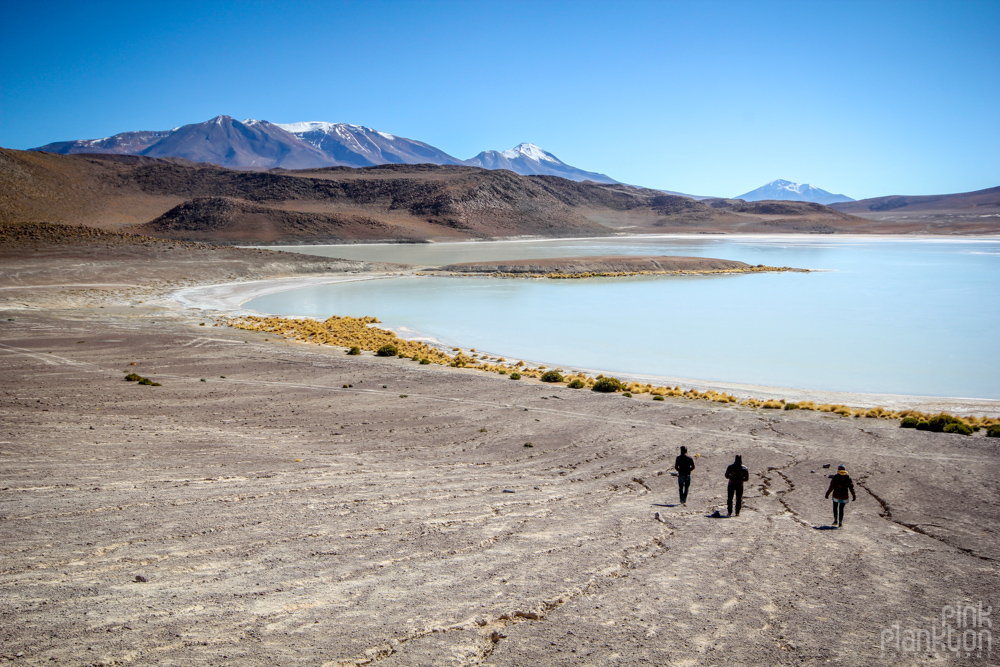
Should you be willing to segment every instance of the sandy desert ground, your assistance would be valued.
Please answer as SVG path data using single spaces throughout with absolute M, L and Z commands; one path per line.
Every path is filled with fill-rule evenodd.
M 629 399 L 468 371 L 276 340 L 272 335 L 214 326 L 215 315 L 171 300 L 177 286 L 301 270 L 274 266 L 254 271 L 195 260 L 176 273 L 177 257 L 144 256 L 126 271 L 93 259 L 7 254 L 0 288 L 0 660 L 16 664 L 127 665 L 829 665 L 998 664 L 1000 648 L 929 652 L 906 644 L 907 630 L 950 635 L 952 644 L 993 617 L 946 615 L 958 605 L 985 611 L 1000 603 L 1000 459 L 997 439 L 901 430 L 897 422 L 723 406 L 702 401 Z M 832 529 L 827 475 L 842 462 L 856 480 L 858 500 L 847 507 L 845 528 Z M 726 519 L 724 470 L 738 452 L 751 471 L 742 514 Z M 690 499 L 680 507 L 671 465 L 682 444 L 697 456 Z M 152 378 L 160 387 L 122 381 L 128 371 Z

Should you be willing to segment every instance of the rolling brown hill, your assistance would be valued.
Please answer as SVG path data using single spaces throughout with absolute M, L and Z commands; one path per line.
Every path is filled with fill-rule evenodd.
M 1000 232 L 1000 186 L 977 191 L 952 194 L 920 196 L 889 196 L 832 204 L 833 209 L 872 220 L 884 225 L 889 224 L 900 230 L 910 227 L 928 231 L 940 231 L 944 233 L 993 234 Z
M 870 221 L 820 205 L 800 202 L 749 202 L 721 199 L 698 200 L 624 185 L 569 181 L 555 176 L 521 176 L 509 171 L 460 166 L 390 164 L 358 169 L 339 167 L 304 170 L 238 171 L 184 160 L 117 155 L 61 155 L 0 149 L 0 222 L 42 221 L 77 224 L 177 239 L 223 243 L 309 243 L 380 240 L 405 241 L 532 236 L 554 237 L 607 235 L 617 233 L 657 233 L 796 232 L 825 233 L 874 231 Z

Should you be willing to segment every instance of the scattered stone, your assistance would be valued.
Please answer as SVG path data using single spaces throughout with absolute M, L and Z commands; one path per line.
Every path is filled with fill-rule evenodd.
M 523 618 L 529 620 L 541 620 L 542 616 L 534 612 L 530 612 L 516 611 L 514 614 L 515 617 Z
M 145 576 L 141 575 L 136 575 L 135 577 L 135 581 L 141 583 L 146 583 L 149 581 L 148 580 Z

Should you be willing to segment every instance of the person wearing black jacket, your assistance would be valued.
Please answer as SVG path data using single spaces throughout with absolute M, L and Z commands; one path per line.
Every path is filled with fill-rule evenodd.
M 743 487 L 744 482 L 749 481 L 749 473 L 747 468 L 742 463 L 742 459 L 741 455 L 736 455 L 733 463 L 728 466 L 725 473 L 725 477 L 728 481 L 727 498 L 727 511 L 730 516 L 733 515 L 733 503 L 734 497 L 736 502 L 735 507 L 735 516 L 739 516 L 742 507 Z
M 674 467 L 678 475 L 679 496 L 681 504 L 685 506 L 690 484 L 691 473 L 695 468 L 695 464 L 692 458 L 687 453 L 687 447 L 681 446 L 680 451 L 680 455 L 676 457 Z
M 830 485 L 825 495 L 826 499 L 833 493 L 833 506 L 834 520 L 833 525 L 843 527 L 844 508 L 848 501 L 848 493 L 856 503 L 856 496 L 853 483 L 844 465 L 838 465 L 837 474 L 830 476 L 831 480 Z

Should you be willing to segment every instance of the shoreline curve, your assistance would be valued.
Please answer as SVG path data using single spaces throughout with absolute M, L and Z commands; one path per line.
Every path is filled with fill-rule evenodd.
M 557 366 L 571 372 L 612 375 L 628 381 L 676 385 L 729 393 L 739 398 L 752 398 L 760 400 L 781 399 L 788 401 L 813 401 L 819 403 L 838 403 L 860 408 L 882 407 L 894 410 L 915 410 L 923 412 L 947 412 L 961 416 L 976 414 L 1000 415 L 1000 399 L 854 392 L 776 386 L 653 375 L 633 374 L 604 369 L 594 369 L 572 366 Z M 229 282 L 185 288 L 172 293 L 171 298 L 183 307 L 216 312 L 221 316 L 273 315 L 244 308 L 244 304 L 261 296 L 320 285 L 392 278 L 417 274 L 406 273 L 349 274 L 269 279 L 246 282 Z M 443 347 L 453 347 L 405 326 L 395 328 L 383 327 L 392 330 L 401 338 L 420 341 Z M 545 360 L 524 359 L 529 364 L 556 367 Z M 283 316 L 316 319 L 308 315 Z M 470 349 L 455 341 L 464 351 Z

